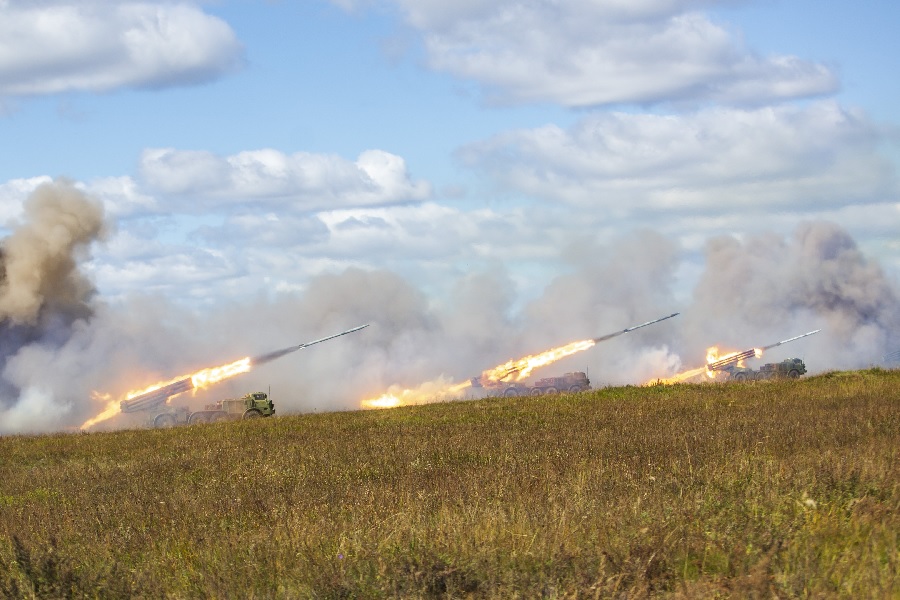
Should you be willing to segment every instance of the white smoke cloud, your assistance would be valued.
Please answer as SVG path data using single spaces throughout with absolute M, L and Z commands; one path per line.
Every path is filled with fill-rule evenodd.
M 37 387 L 30 387 L 22 390 L 18 402 L 5 410 L 0 409 L 0 434 L 26 434 L 41 433 L 64 428 L 71 419 L 71 412 L 72 406 L 66 402 L 59 403 L 57 396 L 48 390 Z
M 832 223 L 814 222 L 801 225 L 790 238 L 772 234 L 755 238 L 714 238 L 706 246 L 705 269 L 687 305 L 675 299 L 672 274 L 685 258 L 678 243 L 656 232 L 642 231 L 603 243 L 588 238 L 571 240 L 564 252 L 569 268 L 549 282 L 537 297 L 523 300 L 520 287 L 501 262 L 491 269 L 467 272 L 451 281 L 453 292 L 441 300 L 392 271 L 351 268 L 309 279 L 302 289 L 231 302 L 226 298 L 199 311 L 154 294 L 133 294 L 108 303 L 88 294 L 85 314 L 73 319 L 64 311 L 26 330 L 6 325 L 0 333 L 5 358 L 0 389 L 0 433 L 43 431 L 77 426 L 101 410 L 107 401 L 93 398 L 98 391 L 119 399 L 129 390 L 216 365 L 308 341 L 369 322 L 370 328 L 278 359 L 208 389 L 174 399 L 173 403 L 196 408 L 213 400 L 258 390 L 271 391 L 279 414 L 356 409 L 362 400 L 379 396 L 389 389 L 427 389 L 434 394 L 508 360 L 575 340 L 595 337 L 681 310 L 682 315 L 608 341 L 533 373 L 535 378 L 587 369 L 595 388 L 610 384 L 638 384 L 704 363 L 706 346 L 721 343 L 739 349 L 771 343 L 821 326 L 814 345 L 802 340 L 766 355 L 763 360 L 802 356 L 812 372 L 864 366 L 881 358 L 900 331 L 900 293 L 897 286 L 842 228 Z M 40 191 L 57 195 L 56 208 L 65 200 L 85 201 L 69 186 L 57 183 Z M 141 419 L 122 419 L 109 424 L 136 427 Z M 54 304 L 45 300 L 39 313 L 47 315 Z M 74 253 L 76 270 L 88 257 Z

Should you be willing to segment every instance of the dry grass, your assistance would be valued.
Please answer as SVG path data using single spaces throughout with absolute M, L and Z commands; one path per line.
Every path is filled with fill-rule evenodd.
M 900 598 L 900 372 L 872 370 L 771 383 L 614 388 L 552 398 L 483 400 L 378 411 L 309 415 L 148 431 L 0 438 L 0 596 L 16 598 L 289 598 L 580 597 L 761 598 L 777 597 Z

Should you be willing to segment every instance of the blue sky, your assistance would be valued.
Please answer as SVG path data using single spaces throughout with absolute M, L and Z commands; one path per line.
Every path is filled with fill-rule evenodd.
M 880 282 L 895 291 L 900 274 L 900 151 L 900 50 L 895 31 L 900 9 L 895 2 L 825 3 L 808 0 L 531 0 L 348 0 L 172 2 L 0 0 L 0 224 L 14 232 L 26 199 L 41 184 L 63 176 L 104 206 L 111 233 L 80 260 L 104 305 L 124 307 L 151 293 L 175 309 L 213 314 L 227 306 L 291 297 L 302 304 L 321 277 L 340 277 L 352 270 L 388 274 L 425 298 L 422 310 L 449 310 L 469 283 L 483 276 L 503 282 L 492 322 L 521 328 L 515 340 L 532 344 L 585 329 L 596 335 L 680 309 L 698 308 L 722 239 L 734 239 L 750 256 L 759 238 L 801 255 L 807 223 L 833 225 L 832 239 L 851 240 L 860 270 L 875 266 Z M 607 302 L 642 293 L 625 311 L 601 306 L 572 329 L 549 324 L 538 335 L 531 321 L 551 304 L 564 314 L 566 276 L 619 277 Z M 785 314 L 815 326 L 831 317 L 786 299 Z M 705 333 L 759 331 L 751 320 L 729 313 L 728 323 Z M 652 281 L 613 260 L 667 270 Z M 507 359 L 512 349 L 484 346 L 478 360 Z M 569 290 L 588 314 L 598 292 Z M 369 379 L 391 384 L 401 369 L 393 367 Z M 884 326 L 873 357 L 892 341 Z M 592 290 L 611 284 L 591 279 Z M 752 311 L 736 300 L 733 310 Z

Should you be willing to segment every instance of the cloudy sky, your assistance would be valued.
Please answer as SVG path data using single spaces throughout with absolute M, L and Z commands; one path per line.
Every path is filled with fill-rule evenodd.
M 569 276 L 593 263 L 596 277 L 633 278 L 640 268 L 665 282 L 666 302 L 647 302 L 647 319 L 689 306 L 709 287 L 710 245 L 728 235 L 744 248 L 761 239 L 783 249 L 807 247 L 809 223 L 825 223 L 892 286 L 900 279 L 900 47 L 896 35 L 900 4 L 887 0 L 859 3 L 774 0 L 236 0 L 170 2 L 105 0 L 0 0 L 0 221 L 7 236 L 23 220 L 23 202 L 40 184 L 63 178 L 102 204 L 110 230 L 88 251 L 83 267 L 106 307 L 147 295 L 201 313 L 293 294 L 302 299 L 323 277 L 379 272 L 422 295 L 424 307 L 459 304 L 466 282 L 482 277 L 503 283 L 495 320 L 521 323 L 540 312 Z M 598 267 L 623 248 L 633 248 L 632 270 Z M 644 320 L 626 312 L 587 325 L 623 327 Z M 650 248 L 671 255 L 649 264 L 637 255 Z M 652 284 L 627 287 L 628 292 L 653 296 Z

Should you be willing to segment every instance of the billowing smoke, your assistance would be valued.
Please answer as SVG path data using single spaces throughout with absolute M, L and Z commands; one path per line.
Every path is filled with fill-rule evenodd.
M 204 390 L 175 398 L 174 403 L 196 408 L 210 401 L 258 390 L 271 391 L 279 414 L 356 409 L 362 400 L 404 388 L 439 391 L 451 383 L 460 383 L 506 361 L 573 341 L 603 335 L 678 311 L 682 315 L 613 339 L 534 372 L 537 377 L 587 370 L 595 388 L 610 384 L 639 384 L 705 364 L 706 347 L 718 344 L 724 350 L 741 350 L 774 342 L 821 327 L 822 333 L 767 352 L 761 363 L 800 355 L 812 373 L 869 366 L 890 349 L 900 328 L 900 294 L 898 288 L 839 225 L 821 222 L 802 224 L 791 236 L 723 237 L 707 241 L 703 270 L 691 295 L 676 289 L 676 274 L 690 256 L 673 241 L 653 231 L 636 232 L 604 244 L 580 239 L 561 251 L 566 267 L 535 299 L 520 299 L 513 277 L 500 265 L 459 278 L 446 298 L 432 298 L 394 272 L 356 269 L 313 278 L 302 293 L 269 295 L 241 304 L 223 302 L 212 312 L 198 313 L 172 300 L 138 293 L 115 303 L 100 302 L 82 267 L 93 242 L 103 238 L 104 227 L 100 208 L 64 181 L 40 189 L 26 203 L 25 217 L 3 244 L 2 398 L 0 433 L 75 428 L 104 407 L 107 401 L 91 397 L 98 391 L 120 400 L 126 392 L 203 368 L 301 343 L 370 322 L 367 329 L 286 356 Z M 108 422 L 115 427 L 141 425 L 133 414 Z
M 866 257 L 849 234 L 837 225 L 828 221 L 801 224 L 789 239 L 771 235 L 748 238 L 742 242 L 729 236 L 708 241 L 706 253 L 706 269 L 695 290 L 693 303 L 685 312 L 683 349 L 696 355 L 712 342 L 725 344 L 733 350 L 768 344 L 821 327 L 823 332 L 797 345 L 806 352 L 808 366 L 817 371 L 841 368 L 857 368 L 877 363 L 900 332 L 900 293 L 895 282 L 889 281 L 879 265 Z M 793 352 L 795 347 L 785 346 L 782 352 Z
M 48 331 L 48 321 L 60 319 L 69 324 L 75 320 L 89 317 L 91 313 L 89 302 L 94 290 L 89 280 L 78 269 L 78 260 L 86 257 L 90 245 L 104 233 L 103 210 L 100 204 L 92 201 L 68 182 L 59 181 L 39 186 L 24 204 L 22 222 L 14 225 L 14 232 L 1 243 L 0 250 L 0 321 L 14 326 L 27 325 L 35 327 L 34 334 Z
M 40 186 L 24 201 L 21 221 L 11 224 L 13 232 L 0 243 L 0 393 L 0 406 L 3 410 L 3 430 L 16 430 L 20 422 L 30 420 L 30 412 L 37 411 L 53 415 L 54 394 L 42 383 L 42 373 L 29 372 L 25 364 L 33 354 L 62 347 L 68 343 L 79 327 L 83 327 L 93 314 L 92 300 L 95 291 L 90 281 L 79 268 L 79 263 L 87 258 L 91 244 L 102 238 L 106 230 L 101 205 L 87 197 L 70 183 L 62 180 Z M 16 409 L 23 397 L 30 399 L 20 411 Z M 44 371 L 43 376 L 49 378 L 50 372 Z

